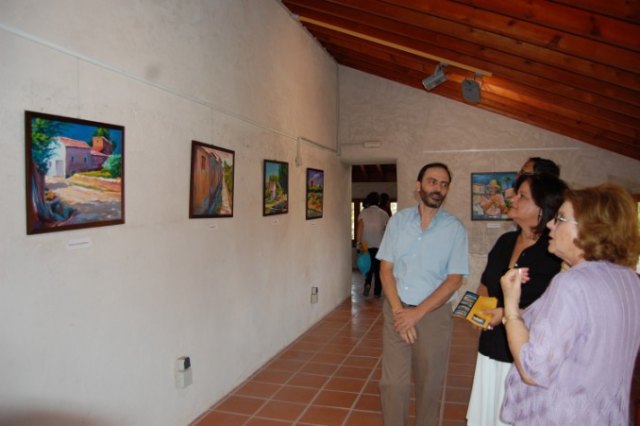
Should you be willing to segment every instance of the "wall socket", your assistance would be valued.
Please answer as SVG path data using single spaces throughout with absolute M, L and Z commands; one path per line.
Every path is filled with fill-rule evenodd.
M 175 371 L 175 384 L 177 389 L 183 389 L 191 385 L 193 382 L 191 363 L 190 357 L 186 356 L 181 356 L 176 360 Z
M 318 288 L 317 286 L 313 286 L 311 289 L 311 303 L 313 304 L 318 303 Z

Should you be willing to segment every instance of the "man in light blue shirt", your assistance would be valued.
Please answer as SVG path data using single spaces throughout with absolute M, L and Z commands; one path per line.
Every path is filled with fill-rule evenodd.
M 452 175 L 447 166 L 441 163 L 431 163 L 424 166 L 417 175 L 416 190 L 420 196 L 419 206 L 403 210 L 392 217 L 387 226 L 377 257 L 381 262 L 380 274 L 386 299 L 383 310 L 384 314 L 382 376 L 380 382 L 381 399 L 385 426 L 407 426 L 412 367 L 414 375 L 416 407 L 416 426 L 437 425 L 439 399 L 442 393 L 442 385 L 446 368 L 452 323 L 451 303 L 455 298 L 464 276 L 469 273 L 468 242 L 467 233 L 463 225 L 457 218 L 440 208 L 448 193 Z

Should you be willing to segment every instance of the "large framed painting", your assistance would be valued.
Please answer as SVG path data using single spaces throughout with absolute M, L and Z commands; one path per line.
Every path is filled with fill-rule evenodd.
M 125 220 L 124 200 L 124 150 L 125 134 L 123 126 L 41 113 L 25 111 L 27 234 L 34 234 L 83 228 L 123 224 Z
M 233 217 L 234 177 L 234 151 L 192 140 L 191 161 L 189 218 L 198 218 Z
M 323 203 L 324 181 L 324 171 L 316 169 L 308 168 L 306 170 L 306 220 L 323 218 Z
M 513 186 L 515 182 L 516 172 L 490 172 L 486 173 L 471 173 L 472 215 L 472 220 L 508 220 L 507 211 L 510 206 L 510 197 L 513 190 Z
M 289 208 L 288 189 L 288 163 L 284 162 L 269 160 L 264 160 L 263 177 L 263 216 L 267 216 L 288 213 Z

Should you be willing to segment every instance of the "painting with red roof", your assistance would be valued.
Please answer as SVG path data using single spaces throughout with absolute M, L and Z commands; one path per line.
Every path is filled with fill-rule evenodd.
M 35 112 L 25 111 L 26 133 L 26 182 L 27 234 L 33 234 L 82 228 L 120 224 L 124 223 L 124 127 L 117 125 Z

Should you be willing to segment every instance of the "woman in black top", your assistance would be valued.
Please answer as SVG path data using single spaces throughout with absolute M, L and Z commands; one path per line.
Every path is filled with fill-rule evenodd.
M 548 221 L 553 218 L 563 201 L 563 194 L 567 187 L 563 181 L 551 175 L 521 175 L 515 184 L 516 195 L 511 200 L 512 206 L 507 214 L 518 226 L 518 230 L 503 234 L 497 241 L 488 256 L 486 268 L 482 275 L 479 294 L 498 298 L 498 307 L 485 312 L 492 314 L 490 328 L 481 334 L 477 361 L 471 398 L 467 414 L 468 426 L 485 426 L 504 425 L 499 419 L 499 413 L 504 393 L 504 380 L 513 360 L 510 353 L 504 328 L 501 322 L 503 314 L 503 295 L 500 283 L 501 276 L 510 268 L 528 267 L 530 280 L 522 289 L 520 308 L 525 308 L 542 295 L 553 277 L 561 268 L 561 260 L 547 251 L 548 243 L 548 231 L 545 226 Z

